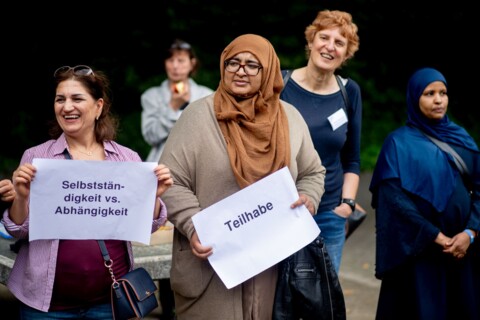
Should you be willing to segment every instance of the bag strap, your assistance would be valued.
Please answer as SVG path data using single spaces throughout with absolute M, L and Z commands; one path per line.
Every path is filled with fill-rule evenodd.
M 106 265 L 110 264 L 110 266 L 112 262 L 109 255 L 108 250 L 104 241 L 105 240 L 97 240 L 98 243 L 104 260 L 105 260 L 105 265 L 108 269 L 108 266 Z M 71 160 L 72 158 L 70 154 L 66 148 L 63 152 L 65 158 Z M 112 276 L 113 278 L 113 274 L 112 272 Z
M 109 255 L 108 250 L 104 241 L 105 240 L 97 240 L 104 260 L 104 266 L 108 269 L 111 276 L 113 282 L 112 286 L 116 289 L 119 285 L 119 284 L 115 278 L 112 267 L 113 263 Z M 72 158 L 70 154 L 66 148 L 63 152 L 65 158 L 71 160 Z
M 104 260 L 108 263 L 111 260 L 105 243 L 104 240 L 97 240 L 98 243 Z
M 67 149 L 64 149 L 63 153 L 66 159 L 71 160 L 72 158 L 70 154 Z
M 449 144 L 437 139 L 436 138 L 431 136 L 424 132 L 425 131 L 420 130 L 422 133 L 438 146 L 443 151 L 448 153 L 453 157 L 455 164 L 460 172 L 463 176 L 468 175 L 469 175 L 469 171 L 464 161 L 461 157 Z
M 110 257 L 105 243 L 104 240 L 97 240 L 104 260 L 104 265 L 108 270 L 113 281 L 112 286 L 115 289 L 119 287 L 119 284 L 116 279 L 112 268 L 113 262 Z
M 335 75 L 336 80 L 340 89 L 341 93 L 345 103 L 346 108 L 348 109 L 350 105 L 350 102 L 344 85 L 340 77 L 341 76 Z M 285 87 L 292 73 L 290 69 L 288 69 L 287 68 L 286 73 L 283 78 L 284 87 Z M 345 108 L 345 112 L 347 113 L 347 111 Z
M 284 77 L 283 78 L 284 87 L 285 87 L 287 83 L 290 78 L 292 72 L 290 72 L 292 71 L 288 69 L 287 71 L 286 69 L 286 73 Z
M 345 87 L 340 77 L 341 76 L 335 75 L 335 77 L 336 79 L 341 92 L 345 103 L 345 105 L 347 109 L 350 107 L 350 103 L 347 92 L 346 91 Z M 348 116 L 347 110 L 344 111 L 347 113 Z

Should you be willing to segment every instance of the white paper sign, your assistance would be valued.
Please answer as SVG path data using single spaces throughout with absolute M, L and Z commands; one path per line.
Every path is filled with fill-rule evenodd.
M 209 258 L 210 263 L 227 288 L 231 288 L 243 282 L 279 262 L 314 240 L 321 231 L 304 205 L 291 210 L 290 205 L 297 200 L 299 196 L 290 173 L 286 167 L 280 170 L 213 205 L 196 214 L 192 219 L 199 238 L 203 245 L 213 246 L 213 253 Z
M 136 241 L 146 244 L 150 242 L 151 230 L 157 183 L 157 179 L 153 171 L 157 163 L 151 162 L 128 162 L 38 159 L 33 159 L 32 164 L 37 168 L 37 172 L 31 184 L 31 189 L 29 211 L 29 241 L 40 239 L 114 239 Z

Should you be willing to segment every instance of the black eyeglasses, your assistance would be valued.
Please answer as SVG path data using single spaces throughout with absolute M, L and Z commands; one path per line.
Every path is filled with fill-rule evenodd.
M 247 75 L 252 76 L 256 76 L 263 67 L 261 65 L 254 63 L 250 63 L 242 64 L 235 60 L 228 60 L 224 62 L 225 66 L 225 70 L 232 73 L 236 73 L 237 72 L 242 68 Z
M 74 75 L 81 76 L 95 75 L 93 71 L 89 66 L 85 65 L 78 65 L 73 67 L 67 66 L 63 66 L 55 70 L 54 75 L 54 77 L 56 77 L 63 73 L 68 72 L 72 70 Z

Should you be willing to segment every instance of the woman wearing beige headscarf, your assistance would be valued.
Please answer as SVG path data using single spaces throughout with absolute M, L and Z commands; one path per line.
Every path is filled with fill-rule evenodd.
M 213 252 L 212 247 L 201 245 L 191 218 L 201 210 L 231 195 L 245 187 L 284 167 L 288 167 L 297 187 L 299 198 L 291 207 L 303 205 L 313 214 L 316 210 L 324 190 L 325 170 L 313 146 L 307 126 L 302 117 L 295 108 L 279 99 L 283 84 L 278 57 L 269 41 L 259 35 L 247 34 L 235 38 L 222 52 L 220 62 L 221 80 L 215 94 L 192 103 L 184 112 L 171 132 L 160 161 L 169 167 L 174 178 L 174 185 L 162 196 L 168 208 L 168 219 L 175 225 L 172 254 L 171 284 L 175 295 L 176 314 L 178 319 L 239 320 L 250 319 L 271 320 L 277 274 L 276 266 L 271 268 L 228 290 L 207 260 Z

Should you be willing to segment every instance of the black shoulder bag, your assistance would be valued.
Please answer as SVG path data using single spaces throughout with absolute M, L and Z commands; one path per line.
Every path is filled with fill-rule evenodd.
M 108 270 L 111 276 L 113 282 L 111 288 L 111 301 L 113 316 L 113 320 L 136 319 L 142 319 L 158 307 L 158 301 L 154 293 L 158 290 L 150 274 L 144 268 L 140 267 L 130 271 L 122 277 L 118 279 L 115 278 L 112 267 L 113 262 L 110 258 L 107 248 L 103 240 L 97 240 L 101 250 L 105 266 Z

